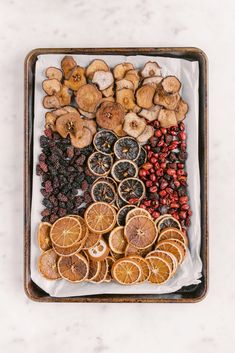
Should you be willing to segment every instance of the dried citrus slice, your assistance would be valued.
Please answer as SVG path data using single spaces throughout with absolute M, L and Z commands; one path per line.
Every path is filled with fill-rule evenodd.
M 153 250 L 155 251 L 151 251 L 146 257 L 147 258 L 151 256 L 156 256 L 161 258 L 167 262 L 170 266 L 172 273 L 172 275 L 176 272 L 178 264 L 176 257 L 171 253 L 166 251 L 158 250 Z
M 114 145 L 114 152 L 115 156 L 119 159 L 126 159 L 131 160 L 133 161 L 137 159 L 140 153 L 140 146 L 136 140 L 134 138 L 130 137 L 122 137 L 121 139 L 120 137 Z
M 140 153 L 138 157 L 135 161 L 135 162 L 139 168 L 141 166 L 146 162 L 147 158 L 147 153 L 144 147 L 141 147 Z
M 125 206 L 126 205 L 130 206 L 125 202 L 125 201 L 121 199 L 119 195 L 117 194 L 116 200 L 116 204 L 118 208 L 119 209 Z
M 132 218 L 135 216 L 144 215 L 150 218 L 151 218 L 151 217 L 150 213 L 146 210 L 142 208 L 138 207 L 136 207 L 130 211 L 126 216 L 126 222 L 127 222 Z
M 63 278 L 71 282 L 79 282 L 83 281 L 87 278 L 89 271 L 89 267 L 88 262 L 85 257 L 80 254 L 74 254 L 74 255 L 67 257 L 60 257 L 59 261 L 58 262 L 58 270 L 62 278 Z
M 113 178 L 106 176 L 102 177 L 98 177 L 94 182 L 95 183 L 100 181 L 104 181 L 107 182 L 112 185 L 115 190 L 117 189 L 117 184 L 116 182 Z
M 93 142 L 94 145 L 97 150 L 98 151 L 105 154 L 109 154 L 113 153 L 113 149 L 114 145 L 117 140 L 117 137 L 112 131 L 108 130 L 99 130 L 94 137 Z
M 42 251 L 46 251 L 50 249 L 52 246 L 51 240 L 50 237 L 51 224 L 46 222 L 42 222 L 39 224 L 38 231 L 38 242 L 39 246 Z
M 109 236 L 109 246 L 113 252 L 119 254 L 123 254 L 127 245 L 127 242 L 124 236 L 124 228 L 123 226 L 119 226 L 119 227 L 114 228 L 111 232 Z
M 169 216 L 171 217 L 171 214 L 164 214 L 160 216 L 155 220 L 155 223 L 158 227 L 159 222 L 163 219 Z
M 118 260 L 113 264 L 111 272 L 112 273 L 112 277 L 119 283 L 124 285 L 128 285 L 137 283 L 140 279 L 142 274 L 142 269 L 140 265 L 137 261 L 134 260 L 129 258 L 123 258 Z
M 100 261 L 105 259 L 108 255 L 110 250 L 108 246 L 103 238 L 101 238 L 97 243 L 97 244 L 93 246 L 94 247 L 88 249 L 87 252 L 90 258 L 94 261 Z
M 152 251 L 152 245 L 148 247 L 145 249 L 139 249 L 135 247 L 131 244 L 128 244 L 125 250 L 125 256 L 131 256 L 138 255 L 142 257 L 145 257 L 148 253 Z
M 41 254 L 38 260 L 38 269 L 42 276 L 49 280 L 55 280 L 61 277 L 58 271 L 57 265 L 59 258 L 59 257 L 55 252 L 53 249 L 49 249 Z
M 92 232 L 89 229 L 88 235 L 86 239 L 86 241 L 83 247 L 86 250 L 93 247 L 97 244 L 101 237 L 101 234 L 96 233 Z
M 118 193 L 121 198 L 125 201 L 129 203 L 138 203 L 145 195 L 145 186 L 143 182 L 140 179 L 136 178 L 127 178 L 122 181 L 121 182 L 118 187 Z
M 77 219 L 81 225 L 82 229 L 81 235 L 79 241 L 85 243 L 86 239 L 88 235 L 89 230 L 84 220 L 81 216 L 77 215 L 71 215 L 70 217 Z
M 105 279 L 105 282 L 110 282 L 112 279 L 111 273 L 111 269 L 115 261 L 111 256 L 108 256 L 106 259 L 106 260 L 108 264 L 108 272 Z
M 109 155 L 104 154 L 100 152 L 95 152 L 89 156 L 88 161 L 88 166 L 91 172 L 95 175 L 100 176 L 104 176 L 108 174 L 111 168 L 113 161 L 112 157 Z
M 149 278 L 150 274 L 150 269 L 147 261 L 140 256 L 136 255 L 132 255 L 134 256 L 130 256 L 130 258 L 135 260 L 141 267 L 141 269 L 142 269 L 140 278 L 138 282 L 141 283 L 145 282 Z
M 112 169 L 111 168 L 111 173 L 114 179 L 118 182 L 119 182 L 129 177 L 136 177 L 138 174 L 138 167 L 136 163 L 132 161 L 125 159 L 123 160 L 119 160 L 114 163 Z
M 133 245 L 137 248 L 144 249 L 148 247 L 153 244 L 156 239 L 158 233 L 155 224 L 149 217 L 145 216 L 135 216 L 128 221 L 125 227 L 124 232 L 128 242 Z
M 121 258 L 123 258 L 123 254 L 118 254 L 114 252 L 110 249 L 110 255 L 114 261 L 119 260 Z
M 58 246 L 66 248 L 71 246 L 78 242 L 80 239 L 82 231 L 82 227 L 80 223 L 77 219 L 70 217 L 66 216 L 57 220 L 52 226 L 50 234 L 51 239 L 54 244 Z
M 116 210 L 110 205 L 106 203 L 102 202 L 96 202 L 98 203 L 94 203 L 89 206 L 85 213 L 85 221 L 87 225 L 90 230 L 96 233 L 106 233 L 110 231 L 114 228 L 116 221 Z
M 170 239 L 177 239 L 184 243 L 186 245 L 188 245 L 188 239 L 186 235 L 178 229 L 176 228 L 166 228 L 159 234 L 158 241 Z
M 108 272 L 108 263 L 106 259 L 105 259 L 101 261 L 100 262 L 100 270 L 97 275 L 98 276 L 96 276 L 91 280 L 89 281 L 95 283 L 99 283 L 104 282 L 107 276 Z
M 91 196 L 94 202 L 105 202 L 110 204 L 114 202 L 115 201 L 116 193 L 114 188 L 109 182 L 103 181 L 97 181 L 92 185 L 91 192 Z
M 160 284 L 158 285 L 165 283 L 170 279 L 171 275 L 171 270 L 170 266 L 167 261 L 166 261 L 159 257 L 155 256 L 150 256 L 146 258 L 147 263 L 148 262 L 150 269 L 150 273 L 149 280 L 150 282 L 156 284 Z
M 160 250 L 169 252 L 173 254 L 176 258 L 178 262 L 178 264 L 182 263 L 184 256 L 184 250 L 180 245 L 175 242 L 177 241 L 169 240 L 163 240 L 156 244 L 156 250 Z
M 101 261 L 96 261 L 90 260 L 89 263 L 89 271 L 87 279 L 87 281 L 93 281 L 97 276 L 98 278 L 98 275 L 101 270 Z
M 163 229 L 168 228 L 179 228 L 177 229 L 181 230 L 181 226 L 178 220 L 177 220 L 172 216 L 169 216 L 165 217 L 161 220 L 158 223 L 158 229 L 160 233 Z
M 126 205 L 124 206 L 118 211 L 117 216 L 117 222 L 119 226 L 124 226 L 126 223 L 126 217 L 128 213 L 132 210 L 136 208 L 136 206 L 132 205 Z
M 64 248 L 62 247 L 56 246 L 58 245 L 53 244 L 53 248 L 56 253 L 60 256 L 70 256 L 78 252 L 83 248 L 84 242 L 80 240 L 80 241 L 69 247 Z

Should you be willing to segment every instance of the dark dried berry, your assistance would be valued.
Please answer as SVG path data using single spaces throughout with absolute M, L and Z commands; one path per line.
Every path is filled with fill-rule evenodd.
M 55 206 L 58 206 L 58 199 L 54 196 L 56 195 L 52 195 L 49 197 L 49 201 L 53 203 L 52 204 Z
M 66 209 L 62 208 L 59 208 L 58 213 L 60 217 L 64 217 L 65 216 L 67 212 Z
M 40 191 L 44 198 L 50 198 L 48 197 L 52 194 L 50 193 L 48 193 L 43 187 L 41 190 L 40 188 Z
M 168 213 L 169 207 L 167 205 L 163 205 L 159 207 L 159 210 L 161 214 L 165 214 Z
M 91 196 L 89 192 L 85 192 L 84 195 L 84 199 L 85 203 L 90 203 L 92 200 Z
M 52 214 L 50 217 L 50 223 L 54 223 L 59 217 L 55 214 Z
M 70 147 L 67 147 L 66 151 L 67 157 L 71 159 L 72 158 L 74 157 L 74 147 L 72 146 L 68 146 Z
M 51 193 L 53 190 L 52 184 L 50 180 L 47 180 L 45 183 L 45 189 L 47 193 Z
M 44 216 L 49 216 L 51 214 L 51 210 L 49 209 L 44 209 L 41 213 L 41 214 L 44 218 Z
M 44 130 L 44 134 L 50 139 L 52 139 L 53 135 L 52 130 L 49 128 L 48 128 Z
M 40 147 L 43 148 L 48 146 L 48 138 L 45 136 L 41 136 L 40 139 Z
M 42 222 L 50 222 L 50 217 L 48 216 L 43 216 L 42 218 Z
M 46 163 L 42 161 L 40 161 L 39 164 L 40 167 L 43 172 L 47 173 L 48 171 L 48 167 Z
M 61 193 L 59 193 L 57 197 L 59 201 L 66 202 L 68 201 L 68 197 L 65 195 Z
M 40 161 L 44 162 L 46 159 L 46 155 L 43 153 L 42 152 L 39 156 L 39 161 Z
M 51 208 L 49 209 L 53 208 L 53 205 L 48 199 L 44 198 L 42 202 L 42 204 L 47 208 Z
M 36 174 L 37 176 L 41 176 L 43 173 L 42 168 L 41 170 L 39 163 L 36 167 Z
M 84 198 L 81 196 L 76 196 L 74 200 L 76 207 L 82 206 L 80 205 L 84 202 Z
M 86 191 L 87 190 L 89 185 L 87 181 L 88 180 L 83 180 L 82 185 L 82 187 L 81 187 L 83 191 Z

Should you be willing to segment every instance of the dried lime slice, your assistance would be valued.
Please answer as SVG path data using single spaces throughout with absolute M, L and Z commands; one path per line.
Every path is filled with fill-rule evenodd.
M 130 137 L 123 137 L 119 139 L 118 139 L 114 146 L 114 152 L 115 156 L 119 159 L 126 159 L 131 160 L 133 161 L 137 159 L 140 153 L 140 146 L 136 140 L 134 138 Z
M 117 182 L 121 182 L 123 180 L 130 177 L 136 177 L 138 174 L 138 167 L 136 163 L 132 161 L 125 159 L 123 160 L 119 160 L 115 162 L 111 170 L 111 173 L 113 177 Z

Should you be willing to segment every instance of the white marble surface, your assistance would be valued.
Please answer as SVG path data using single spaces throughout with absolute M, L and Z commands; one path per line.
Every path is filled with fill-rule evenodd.
M 42 0 L 8 1 L 1 1 L 0 20 L 0 85 L 1 127 L 0 150 L 1 160 L 0 171 L 0 215 L 0 352 L 8 353 L 49 352 L 53 350 L 58 353 L 73 351 L 90 353 L 113 352 L 128 352 L 201 353 L 234 353 L 235 336 L 234 331 L 235 298 L 234 269 L 234 171 L 234 133 L 235 129 L 234 110 L 234 70 L 235 48 L 234 42 L 235 28 L 234 18 L 235 6 L 233 0 L 225 0 L 221 3 L 210 0 L 187 1 L 183 0 L 138 0 L 101 1 L 63 0 L 48 1 Z M 22 226 L 23 222 L 22 199 L 23 131 L 23 61 L 27 52 L 36 47 L 78 47 L 80 46 L 198 46 L 207 53 L 210 63 L 210 244 L 210 289 L 207 297 L 202 303 L 189 305 L 143 304 L 95 304 L 59 305 L 34 303 L 24 296 L 22 280 L 23 256 Z

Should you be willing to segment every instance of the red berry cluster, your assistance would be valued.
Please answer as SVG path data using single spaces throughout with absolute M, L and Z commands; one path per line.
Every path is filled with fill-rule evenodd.
M 146 198 L 142 200 L 140 207 L 147 209 L 155 220 L 162 214 L 169 213 L 179 221 L 184 229 L 190 225 L 190 217 L 193 213 L 190 209 L 187 191 L 187 173 L 185 169 L 185 162 L 187 158 L 186 146 L 187 148 L 185 126 L 183 122 L 176 126 L 169 128 L 160 128 L 158 120 L 150 124 L 155 128 L 155 133 L 148 143 L 145 147 L 147 151 L 147 162 L 143 164 L 139 171 L 139 176 L 146 186 Z

